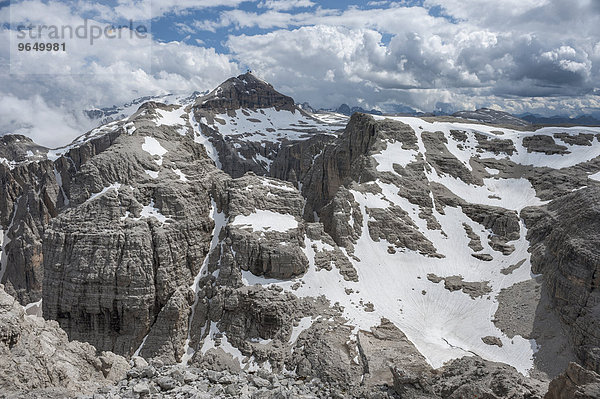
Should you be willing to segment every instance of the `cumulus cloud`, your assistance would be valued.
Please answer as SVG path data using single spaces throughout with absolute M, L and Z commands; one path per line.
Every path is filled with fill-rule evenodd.
M 27 54 L 16 52 L 16 30 L 2 29 L 0 33 L 0 40 L 11 44 L 10 49 L 5 46 L 0 50 L 0 65 L 6 66 L 0 77 L 0 113 L 0 134 L 28 132 L 43 145 L 58 146 L 65 144 L 91 127 L 83 115 L 82 110 L 100 106 L 121 105 L 141 96 L 174 93 L 190 93 L 196 90 L 209 90 L 240 70 L 238 65 L 227 55 L 217 53 L 214 49 L 190 45 L 179 42 L 159 43 L 150 35 L 142 39 L 136 38 L 124 40 L 100 38 L 91 47 L 87 40 L 66 40 L 67 51 L 58 53 L 34 52 Z M 56 3 L 42 4 L 34 0 L 22 3 L 20 7 L 13 7 L 13 21 L 25 20 L 37 24 L 54 24 L 78 26 L 84 23 L 83 18 L 73 9 L 64 4 Z M 90 20 L 88 24 L 107 25 L 99 21 Z M 6 15 L 0 14 L 0 21 Z
M 309 0 L 266 0 L 259 3 L 258 8 L 266 8 L 278 10 L 290 10 L 296 8 L 305 8 L 312 7 L 316 5 L 313 1 Z
M 523 98 L 523 103 L 538 110 L 547 102 L 549 111 L 581 107 L 581 111 L 593 109 L 597 104 L 594 95 L 599 85 L 600 38 L 596 27 L 600 24 L 599 13 L 593 13 L 593 2 L 578 2 L 531 0 L 487 3 L 483 13 L 480 0 L 426 0 L 423 7 L 382 7 L 383 3 L 372 3 L 373 9 L 352 8 L 336 11 L 321 9 L 307 13 L 293 13 L 279 12 L 275 18 L 267 18 L 273 28 L 282 28 L 266 34 L 230 36 L 228 45 L 234 55 L 244 63 L 308 100 L 320 105 L 332 97 L 343 97 L 342 93 L 357 92 L 345 98 L 347 102 L 362 100 L 371 106 L 380 106 L 386 102 L 405 102 L 414 107 L 430 111 L 438 103 L 452 103 L 455 107 L 500 104 L 514 110 L 525 109 L 516 105 L 512 98 Z M 221 15 L 220 26 L 267 27 L 264 14 L 232 10 Z M 331 95 L 321 96 L 319 79 L 331 83 Z M 301 87 L 294 87 L 285 81 L 289 75 L 302 79 Z M 431 12 L 432 7 L 441 7 L 443 13 L 437 17 Z
M 573 107 L 568 105 L 572 96 L 580 96 L 587 110 L 598 104 L 588 95 L 591 87 L 598 84 L 593 73 L 593 64 L 588 53 L 575 47 L 543 42 L 532 35 L 495 32 L 480 29 L 474 26 L 457 28 L 453 23 L 448 22 L 435 31 L 408 29 L 395 35 L 384 45 L 380 31 L 364 28 L 360 29 L 326 25 L 307 26 L 292 30 L 279 30 L 262 35 L 246 36 L 230 36 L 228 46 L 238 59 L 299 98 L 313 102 L 318 106 L 330 106 L 337 103 L 364 100 L 367 106 L 380 107 L 386 103 L 401 102 L 426 111 L 434 109 L 437 103 L 453 103 L 456 109 L 501 104 L 519 111 L 525 108 L 517 106 L 509 97 L 560 97 L 565 110 Z M 542 99 L 537 103 L 525 102 L 539 110 Z M 293 85 L 289 82 L 302 82 Z
M 67 107 L 56 106 L 56 104 L 48 105 L 43 97 L 36 95 L 26 98 L 18 98 L 10 94 L 2 93 L 0 100 L 0 119 L 2 123 L 2 128 L 11 133 L 27 135 L 39 144 L 51 147 L 65 144 L 82 133 L 82 128 L 92 128 L 91 123 L 81 114 L 74 113 Z
M 110 7 L 87 0 L 67 0 L 67 2 L 72 2 L 79 12 L 87 11 L 95 13 L 95 16 L 105 20 L 114 20 L 120 18 L 136 20 L 145 20 L 149 18 L 157 18 L 165 15 L 171 13 L 177 14 L 194 10 L 218 7 L 235 7 L 245 2 L 251 2 L 257 0 L 221 0 L 217 2 L 213 0 L 162 0 L 158 1 L 154 0 L 117 0 L 116 6 Z
M 110 8 L 100 3 L 83 0 L 63 1 L 26 0 L 13 9 L 13 16 L 38 23 L 75 24 L 87 17 L 100 25 L 124 18 L 160 21 L 160 16 L 169 15 L 176 20 L 172 29 L 190 40 L 183 42 L 160 43 L 151 36 L 144 42 L 120 42 L 100 41 L 94 45 L 92 58 L 83 43 L 73 43 L 68 57 L 38 57 L 19 64 L 12 60 L 13 72 L 30 73 L 42 71 L 53 76 L 0 74 L 0 93 L 3 97 L 1 132 L 31 129 L 38 138 L 43 130 L 32 117 L 37 106 L 42 110 L 39 125 L 65 125 L 64 138 L 71 135 L 82 124 L 75 110 L 123 103 L 142 95 L 210 89 L 246 66 L 298 101 L 308 101 L 318 107 L 332 107 L 343 103 L 387 110 L 398 104 L 405 104 L 421 111 L 471 109 L 485 105 L 517 113 L 530 111 L 545 114 L 599 112 L 600 78 L 600 7 L 596 1 L 540 0 L 508 0 L 504 2 L 473 0 L 365 1 L 364 5 L 335 9 L 322 7 L 310 0 L 250 0 L 240 9 L 241 0 L 167 0 L 150 4 L 149 0 L 117 0 L 117 7 Z M 203 30 L 225 35 L 225 54 L 204 46 Z M 189 20 L 190 11 L 214 6 L 225 7 L 212 19 Z M 9 65 L 10 52 L 4 46 L 0 51 L 0 65 Z M 0 40 L 8 42 L 15 31 L 0 31 Z M 6 6 L 0 10 L 0 23 L 9 22 Z

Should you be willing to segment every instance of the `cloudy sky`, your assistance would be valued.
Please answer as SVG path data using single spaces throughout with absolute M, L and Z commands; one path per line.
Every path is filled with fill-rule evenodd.
M 88 127 L 80 110 L 122 104 L 140 96 L 210 90 L 229 77 L 249 69 L 301 103 L 307 101 L 315 107 L 335 107 L 343 103 L 392 112 L 400 104 L 420 111 L 473 109 L 486 106 L 518 113 L 530 112 L 546 115 L 600 114 L 600 0 L 433 0 L 373 1 L 253 0 L 114 0 L 101 2 L 85 0 L 51 1 L 46 0 L 0 1 L 0 133 L 26 133 L 43 145 L 54 146 L 65 144 Z M 100 38 L 91 46 L 88 40 L 67 40 L 65 52 L 18 52 L 18 43 L 36 40 L 20 40 L 18 26 L 80 26 L 85 19 L 100 27 L 129 24 L 147 27 L 151 34 L 143 38 L 117 39 Z

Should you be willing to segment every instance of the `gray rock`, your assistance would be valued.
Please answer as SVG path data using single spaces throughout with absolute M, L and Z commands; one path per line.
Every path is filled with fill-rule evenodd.
M 528 121 L 519 118 L 506 112 L 487 108 L 481 108 L 474 111 L 460 111 L 452 114 L 453 117 L 481 122 L 490 124 L 501 125 L 516 126 L 521 127 L 531 125 Z
M 147 395 L 150 393 L 150 389 L 148 384 L 144 382 L 139 382 L 141 383 L 137 383 L 133 388 L 133 392 L 137 394 L 143 395 Z
M 600 375 L 592 371 L 586 369 L 575 363 L 570 363 L 565 372 L 556 378 L 550 383 L 548 391 L 543 399 L 591 399 L 600 397 Z
M 485 295 L 491 292 L 493 290 L 489 286 L 489 281 L 479 282 L 468 282 L 464 281 L 462 276 L 456 276 L 440 277 L 433 274 L 428 274 L 427 276 L 428 280 L 436 284 L 444 280 L 444 288 L 451 292 L 460 290 L 474 299 Z
M 584 133 L 580 133 L 576 135 L 571 134 L 564 132 L 566 133 L 556 133 L 552 136 L 562 141 L 567 144 L 573 145 L 584 146 L 591 146 L 594 138 L 594 134 Z
M 561 319 L 570 333 L 576 354 L 587 368 L 600 372 L 600 327 L 600 314 L 597 310 L 600 299 L 600 293 L 598 281 L 600 277 L 600 262 L 598 262 L 600 244 L 597 233 L 600 229 L 600 187 L 589 187 L 560 198 L 552 202 L 544 209 L 525 208 L 521 213 L 526 222 L 528 229 L 528 238 L 531 242 L 532 268 L 534 273 L 542 273 L 550 296 Z
M 172 390 L 178 386 L 178 384 L 176 380 L 170 377 L 161 377 L 156 380 L 156 382 L 161 389 L 165 391 L 169 391 Z
M 393 388 L 404 398 L 449 398 L 456 399 L 470 397 L 501 398 L 541 398 L 545 391 L 545 385 L 538 381 L 524 377 L 513 368 L 504 364 L 487 361 L 477 357 L 464 357 L 449 362 L 436 373 L 414 373 L 397 366 L 393 369 L 395 383 Z
M 463 224 L 463 228 L 464 228 L 468 238 L 470 239 L 470 241 L 468 245 L 474 252 L 478 252 L 483 250 L 484 248 L 481 243 L 480 237 L 476 234 L 468 224 L 464 223 Z
M 500 338 L 492 336 L 484 336 L 486 337 L 482 337 L 482 341 L 488 345 L 494 345 L 500 347 L 504 346 Z
M 508 139 L 488 138 L 490 137 L 475 132 L 475 137 L 478 143 L 477 146 L 478 149 L 496 154 L 502 154 L 513 155 L 516 149 L 512 140 Z
M 0 391 L 10 396 L 37 390 L 48 393 L 41 396 L 52 396 L 52 391 L 59 392 L 66 396 L 76 393 L 91 393 L 100 386 L 113 383 L 123 378 L 130 367 L 124 358 L 106 351 L 99 355 L 91 345 L 74 341 L 70 342 L 65 333 L 55 322 L 32 316 L 25 316 L 22 306 L 0 286 Z
M 265 388 L 270 386 L 271 384 L 269 381 L 263 378 L 257 376 L 257 377 L 252 378 L 252 382 L 256 387 L 261 388 Z
M 535 135 L 531 136 L 523 137 L 523 146 L 527 148 L 528 152 L 539 152 L 547 154 L 545 155 L 562 154 L 566 154 L 570 152 L 566 146 L 558 145 L 551 136 L 541 135 Z

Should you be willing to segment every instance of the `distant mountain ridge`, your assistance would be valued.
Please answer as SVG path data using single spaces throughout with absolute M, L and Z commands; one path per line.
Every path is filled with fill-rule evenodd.
M 487 108 L 481 108 L 474 111 L 460 111 L 451 115 L 454 117 L 465 119 L 474 120 L 480 122 L 488 123 L 505 125 L 526 126 L 530 125 L 530 122 L 519 118 L 507 112 L 495 110 Z
M 546 117 L 540 115 L 528 113 L 518 115 L 520 118 L 529 122 L 533 124 L 546 124 L 553 125 L 568 124 L 584 126 L 600 126 L 600 119 L 592 115 L 582 115 L 575 117 L 567 117 L 558 115 Z
M 351 107 L 347 104 L 342 104 L 342 105 L 338 107 L 335 111 L 335 112 L 349 116 L 357 112 L 375 115 L 383 115 L 383 112 L 373 109 L 369 110 L 365 110 L 364 108 L 356 106 L 352 107 Z

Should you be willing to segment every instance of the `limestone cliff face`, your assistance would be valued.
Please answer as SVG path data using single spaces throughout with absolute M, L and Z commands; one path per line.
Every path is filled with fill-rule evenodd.
M 279 150 L 270 170 L 270 175 L 275 178 L 291 182 L 298 188 L 302 188 L 298 184 L 298 182 L 302 183 L 315 164 L 317 158 L 321 157 L 326 147 L 335 140 L 335 136 L 321 134 L 317 134 L 306 140 L 284 146 Z
M 94 138 L 93 131 L 79 138 L 78 144 L 59 150 L 65 155 L 55 160 L 47 156 L 50 150 L 34 143 L 27 137 L 16 135 L 8 135 L 0 138 L 0 158 L 11 159 L 11 162 L 0 162 L 0 181 L 1 189 L 4 194 L 0 196 L 0 227 L 4 233 L 2 251 L 3 274 L 0 281 L 6 285 L 6 290 L 16 297 L 22 304 L 38 301 L 42 297 L 44 251 L 42 241 L 48 222 L 71 204 L 71 183 L 82 166 L 93 157 L 106 150 L 124 130 L 116 128 L 109 133 Z
M 29 138 L 19 135 L 8 135 L 0 137 L 0 210 L 0 232 L 2 264 L 0 274 L 0 283 L 6 284 L 6 290 L 16 297 L 22 304 L 40 300 L 43 277 L 43 267 L 42 238 L 45 227 L 51 218 L 56 216 L 67 200 L 63 194 L 57 182 L 58 172 L 52 162 L 45 160 L 47 149 L 32 142 Z
M 44 239 L 44 284 L 43 309 L 45 317 L 57 320 L 72 339 L 84 340 L 103 350 L 110 350 L 130 356 L 148 335 L 144 353 L 149 356 L 162 354 L 174 346 L 182 347 L 187 327 L 189 290 L 207 252 L 213 225 L 208 215 L 210 207 L 209 189 L 214 169 L 201 146 L 167 127 L 159 128 L 151 121 L 154 115 L 150 112 L 136 120 L 138 135 L 125 134 L 116 138 L 108 149 L 84 162 L 71 182 L 71 207 L 55 218 L 47 229 Z M 170 361 L 177 361 L 182 354 L 171 350 Z M 178 171 L 184 178 L 178 177 L 174 170 Z
M 597 232 L 600 231 L 600 187 L 588 187 L 551 202 L 545 209 L 525 209 L 523 215 L 529 229 L 528 238 L 531 242 L 532 264 L 534 273 L 543 273 L 545 281 L 556 306 L 556 310 L 568 328 L 577 354 L 586 366 L 593 370 L 600 371 L 600 279 L 600 239 Z
M 227 246 L 222 246 L 216 251 L 228 251 L 232 256 L 221 261 L 226 263 L 231 260 L 233 269 L 248 271 L 255 275 L 281 279 L 286 279 L 303 274 L 308 269 L 308 261 L 303 251 L 305 230 L 301 217 L 301 212 L 304 201 L 298 192 L 288 184 L 271 179 L 249 175 L 228 182 L 224 191 L 220 196 L 223 210 L 227 214 L 229 222 L 222 233 Z M 248 217 L 249 222 L 258 222 L 266 218 L 284 218 L 287 224 L 277 228 L 263 230 L 240 221 Z
M 566 371 L 556 378 L 550 383 L 548 391 L 543 399 L 569 399 L 573 398 L 580 399 L 592 399 L 600 397 L 600 375 L 590 370 L 588 370 L 575 363 L 570 363 Z
M 0 179 L 4 195 L 0 196 L 0 227 L 3 231 L 2 262 L 2 282 L 7 285 L 7 290 L 14 295 L 23 303 L 33 302 L 40 299 L 43 279 L 43 269 L 42 238 L 45 227 L 51 218 L 57 215 L 59 204 L 63 198 L 56 181 L 52 163 L 47 161 L 17 167 L 12 170 L 0 163 Z
M 357 181 L 363 172 L 357 161 L 362 158 L 366 162 L 370 161 L 365 157 L 377 140 L 377 125 L 371 116 L 356 113 L 352 117 L 343 134 L 334 142 L 325 148 L 322 154 L 315 159 L 315 163 L 308 173 L 303 181 L 303 193 L 307 199 L 307 205 L 305 209 L 305 217 L 312 219 L 313 212 L 318 211 L 336 195 L 340 186 L 349 183 L 352 177 Z

